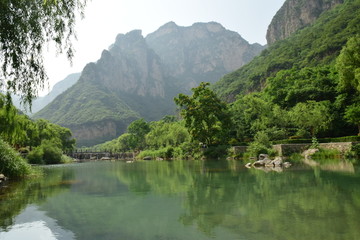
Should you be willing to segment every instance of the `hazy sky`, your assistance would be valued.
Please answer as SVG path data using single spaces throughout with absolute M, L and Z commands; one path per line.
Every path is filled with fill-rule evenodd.
M 266 30 L 272 18 L 286 0 L 92 0 L 88 4 L 85 10 L 85 18 L 77 21 L 76 28 L 78 40 L 73 42 L 76 50 L 72 68 L 64 55 L 56 56 L 55 52 L 51 50 L 45 52 L 45 65 L 49 79 L 50 88 L 57 82 L 64 79 L 68 74 L 81 71 L 88 62 L 94 62 L 99 59 L 102 51 L 110 46 L 115 40 L 116 35 L 120 33 L 126 33 L 135 29 L 141 29 L 144 37 L 148 34 L 155 31 L 161 26 L 170 21 L 174 21 L 178 26 L 190 26 L 196 22 L 207 22 L 214 21 L 220 23 L 227 29 L 238 32 L 242 37 L 251 43 L 257 42 L 261 44 L 266 44 Z M 47 88 L 39 94 L 45 95 L 49 89 Z

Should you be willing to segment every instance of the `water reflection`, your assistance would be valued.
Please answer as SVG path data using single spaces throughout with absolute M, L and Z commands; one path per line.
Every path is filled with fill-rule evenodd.
M 76 239 L 74 235 L 71 231 L 64 230 L 59 226 L 57 225 L 56 220 L 50 218 L 45 215 L 45 212 L 41 211 L 34 205 L 30 205 L 16 217 L 15 217 L 13 226 L 9 227 L 6 232 L 0 232 L 0 239 L 15 240 L 23 239 L 30 240 L 37 240 L 41 239 L 48 240 L 63 240 L 61 239 L 68 240 Z
M 20 214 L 23 209 L 29 204 L 40 204 L 45 201 L 49 197 L 59 193 L 69 188 L 71 184 L 70 180 L 74 179 L 74 173 L 72 168 L 63 168 L 53 167 L 47 169 L 44 178 L 31 179 L 19 182 L 11 182 L 6 186 L 0 189 L 0 229 L 5 229 L 14 224 L 13 220 L 16 215 Z
M 18 193 L 1 198 L 0 206 L 2 211 L 11 206 L 13 216 L 0 224 L 11 233 L 22 214 L 16 217 L 28 203 L 32 203 L 49 218 L 39 217 L 33 220 L 45 222 L 47 227 L 49 219 L 54 219 L 57 225 L 51 229 L 57 239 L 71 239 L 71 233 L 75 239 L 255 239 L 360 239 L 360 178 L 359 172 L 351 165 L 344 165 L 339 172 L 334 171 L 335 165 L 322 168 L 318 167 L 314 168 L 292 167 L 281 172 L 266 172 L 255 169 L 245 169 L 242 163 L 235 161 L 193 161 L 153 162 L 127 163 L 120 162 L 90 163 L 47 169 L 47 175 L 43 180 L 33 183 L 22 183 L 12 189 Z M 14 206 L 7 199 L 16 195 Z M 0 239 L 11 239 L 4 235 L 0 235 Z

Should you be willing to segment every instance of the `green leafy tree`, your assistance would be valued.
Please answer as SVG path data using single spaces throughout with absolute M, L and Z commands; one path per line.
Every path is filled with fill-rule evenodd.
M 354 124 L 358 126 L 358 134 L 360 137 L 360 103 L 356 103 L 347 107 L 345 113 L 345 118 L 349 123 Z
M 354 92 L 360 93 L 360 35 L 355 36 L 349 39 L 346 45 L 341 51 L 340 55 L 337 59 L 336 64 L 339 74 L 339 86 L 340 90 L 350 93 Z
M 176 104 L 182 108 L 181 113 L 185 120 L 185 124 L 193 140 L 209 145 L 228 144 L 229 136 L 232 125 L 229 111 L 228 111 L 226 103 L 222 102 L 213 91 L 209 89 L 209 83 L 202 82 L 198 87 L 192 89 L 193 95 L 189 96 L 180 93 L 177 98 L 174 99 Z
M 33 164 L 57 164 L 61 163 L 62 159 L 62 153 L 61 144 L 56 139 L 48 140 L 46 139 L 41 142 L 41 145 L 37 146 L 33 151 L 31 151 L 27 157 L 28 161 Z
M 252 94 L 248 94 L 234 102 L 231 107 L 231 111 L 235 130 L 236 130 L 237 138 L 242 141 L 246 141 L 253 138 L 257 132 L 261 131 L 265 131 L 272 140 L 285 138 L 287 135 L 287 129 L 289 126 L 288 112 L 283 109 L 267 100 L 264 99 L 264 94 L 254 93 Z
M 331 121 L 331 115 L 329 109 L 330 102 L 326 101 L 319 102 L 313 101 L 308 101 L 304 103 L 299 103 L 290 111 L 290 115 L 293 122 L 297 127 L 304 129 L 309 130 L 312 136 L 315 137 L 316 133 L 317 133 L 322 129 L 326 129 Z
M 310 100 L 318 101 L 329 100 L 333 102 L 336 97 L 336 93 L 337 75 L 334 68 L 329 66 L 318 66 L 316 67 L 306 67 L 299 69 L 295 67 L 288 70 L 282 70 L 277 73 L 275 77 L 271 77 L 267 79 L 267 85 L 264 92 L 269 99 L 274 103 L 284 108 L 289 108 L 294 106 L 298 103 Z
M 75 36 L 74 26 L 77 12 L 83 15 L 83 10 L 86 4 L 87 0 L 34 0 L 30 1 L 18 0 L 1 0 L 0 5 L 0 57 L 1 61 L 0 80 L 0 87 L 6 87 L 8 91 L 20 93 L 25 101 L 31 103 L 31 99 L 37 95 L 37 89 L 44 87 L 44 82 L 47 77 L 43 64 L 43 50 L 45 43 L 54 42 L 59 53 L 66 52 L 67 57 L 71 59 L 74 53 L 72 44 L 72 40 Z
M 43 119 L 39 119 L 35 122 L 36 124 L 39 132 L 37 140 L 34 140 L 34 146 L 36 146 L 40 145 L 43 140 L 50 140 L 54 142 L 58 142 L 60 146 L 60 147 L 63 151 L 72 150 L 74 147 L 75 143 L 75 139 L 72 138 L 72 134 L 70 130 L 69 129 L 49 122 L 49 121 Z
M 128 126 L 127 131 L 131 135 L 130 139 L 127 140 L 129 141 L 128 144 L 130 145 L 131 149 L 143 149 L 145 146 L 145 135 L 150 131 L 150 127 L 148 123 L 143 119 L 139 119 L 134 121 Z
M 166 121 L 169 119 L 164 119 L 157 122 L 153 122 L 150 126 L 151 130 L 146 136 L 146 145 L 156 148 L 159 148 L 167 146 L 178 146 L 183 143 L 189 141 L 189 134 L 183 122 L 172 122 Z

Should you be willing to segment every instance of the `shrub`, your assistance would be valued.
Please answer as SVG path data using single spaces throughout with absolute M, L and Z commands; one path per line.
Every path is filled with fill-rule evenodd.
M 346 157 L 349 158 L 353 158 L 360 159 L 360 143 L 353 145 L 351 149 L 347 154 L 346 152 Z
M 34 150 L 32 150 L 27 156 L 27 160 L 28 158 L 29 163 L 34 164 L 45 164 L 44 160 L 43 159 L 43 154 L 44 154 L 43 150 L 41 146 L 34 148 Z
M 57 144 L 51 141 L 50 141 L 44 140 L 41 145 L 43 150 L 43 159 L 46 164 L 57 164 L 61 163 L 62 157 L 62 152 L 61 148 L 58 147 Z
M 70 163 L 74 162 L 74 159 L 68 156 L 64 155 L 62 155 L 61 159 L 61 163 Z
M 168 152 L 168 148 L 160 148 L 162 149 L 152 150 L 147 150 L 141 151 L 137 157 L 138 159 L 142 159 L 147 156 L 149 156 L 154 159 L 159 158 L 166 158 L 166 156 Z
M 312 137 L 312 143 L 310 147 L 312 149 L 318 149 L 319 147 L 319 143 L 316 137 Z
M 227 145 L 217 145 L 215 146 L 209 146 L 209 147 L 205 149 L 203 153 L 205 157 L 211 159 L 226 158 L 228 151 L 229 146 Z
M 336 159 L 340 159 L 341 158 L 341 154 L 339 150 L 333 149 L 324 149 L 320 148 L 318 152 L 317 152 L 311 156 L 312 158 L 313 159 L 319 162 L 324 163 L 331 162 Z
M 271 156 L 275 156 L 276 152 L 276 151 L 269 147 L 264 145 L 264 144 L 257 142 L 252 142 L 247 149 L 246 153 L 244 155 L 245 158 L 252 157 L 256 157 L 260 155 L 258 154 L 267 154 Z
M 19 154 L 0 138 L 0 173 L 4 174 L 5 176 L 10 177 L 16 178 L 23 177 L 33 174 L 34 172 L 30 165 L 26 162 L 26 160 L 22 158 Z
M 269 139 L 269 138 L 265 132 L 259 131 L 261 132 L 256 133 L 255 137 L 254 138 L 254 142 L 250 143 L 249 148 L 248 146 L 246 153 L 243 155 L 246 157 L 256 157 L 260 154 L 267 154 L 271 156 L 275 156 L 276 152 L 273 148 L 272 150 L 272 145 Z
M 351 149 L 354 153 L 355 157 L 360 158 L 360 143 L 357 144 L 352 146 L 352 149 Z
M 45 140 L 43 141 L 42 141 L 41 145 L 37 147 L 32 151 L 29 153 L 28 157 L 27 157 L 30 163 L 35 164 L 57 164 L 63 162 L 62 159 L 62 151 L 58 144 L 58 143 L 49 140 Z
M 187 157 L 184 152 L 182 148 L 180 147 L 175 147 L 173 153 L 173 158 L 179 159 L 183 159 Z

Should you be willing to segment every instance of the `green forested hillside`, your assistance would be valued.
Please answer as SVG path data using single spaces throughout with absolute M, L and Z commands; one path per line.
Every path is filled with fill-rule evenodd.
M 360 128 L 360 86 L 359 82 L 360 56 L 360 0 L 349 0 L 325 12 L 311 25 L 299 30 L 284 40 L 280 40 L 272 44 L 251 62 L 238 70 L 223 77 L 213 88 L 222 98 L 230 103 L 235 129 L 236 139 L 243 141 L 266 139 L 270 141 L 289 138 L 334 137 L 359 134 Z
M 217 93 L 224 99 L 231 102 L 235 100 L 238 94 L 244 94 L 263 89 L 266 85 L 268 77 L 275 77 L 280 70 L 292 69 L 297 71 L 305 67 L 312 67 L 323 66 L 330 67 L 334 66 L 336 57 L 338 56 L 342 48 L 350 37 L 360 33 L 360 0 L 349 0 L 333 9 L 323 13 L 314 24 L 298 31 L 287 39 L 276 42 L 263 52 L 251 62 L 238 70 L 223 77 L 214 87 Z
M 122 120 L 118 118 L 120 116 L 124 119 L 130 118 L 135 119 L 139 117 L 136 113 L 131 110 L 125 103 L 114 94 L 112 94 L 103 89 L 100 85 L 94 85 L 82 80 L 81 82 L 68 90 L 56 98 L 54 102 L 43 109 L 40 113 L 45 112 L 52 112 L 47 117 L 48 120 L 65 126 L 82 124 L 88 122 L 96 122 L 104 120 Z
M 95 63 L 89 63 L 83 70 L 78 82 L 39 112 L 35 114 L 33 118 L 43 118 L 71 129 L 79 146 L 87 146 L 100 143 L 117 137 L 125 131 L 130 122 L 140 117 L 149 121 L 160 120 L 164 115 L 174 114 L 175 106 L 173 99 L 179 92 L 186 93 L 202 81 L 216 82 L 221 76 L 234 70 L 246 63 L 261 51 L 263 47 L 258 44 L 250 44 L 237 33 L 227 30 L 218 23 L 212 22 L 210 23 L 197 23 L 190 27 L 181 27 L 173 23 L 166 24 L 145 38 L 140 30 L 135 30 L 125 34 L 119 34 L 114 43 L 108 49 L 103 51 L 100 59 Z

